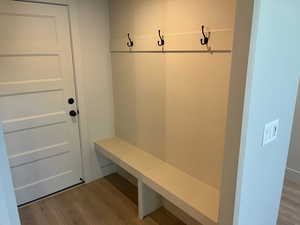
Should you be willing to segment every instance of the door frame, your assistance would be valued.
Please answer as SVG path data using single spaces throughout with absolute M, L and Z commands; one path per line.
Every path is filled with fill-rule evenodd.
M 78 0 L 8 0 L 11 1 L 27 2 L 36 3 L 41 3 L 55 5 L 59 5 L 67 7 L 69 16 L 70 32 L 72 54 L 73 68 L 74 73 L 75 89 L 77 101 L 77 106 L 80 112 L 78 116 L 79 121 L 78 125 L 79 129 L 80 141 L 80 147 L 81 157 L 82 169 L 81 173 L 83 178 L 86 182 L 90 182 L 93 180 L 90 162 L 89 139 L 88 128 L 87 115 L 85 93 L 84 86 L 82 60 L 82 56 L 81 51 L 79 27 L 78 18 Z

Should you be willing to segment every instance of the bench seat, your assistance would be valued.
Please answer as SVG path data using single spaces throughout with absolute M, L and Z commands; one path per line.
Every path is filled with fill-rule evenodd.
M 150 189 L 147 190 L 148 196 L 152 196 L 149 190 L 152 190 L 172 203 L 192 217 L 204 225 L 214 225 L 218 224 L 219 204 L 219 190 L 198 180 L 173 166 L 138 148 L 118 138 L 112 138 L 96 142 L 96 150 L 122 168 L 137 178 L 139 183 L 139 189 L 145 186 Z M 146 196 L 138 202 L 144 206 L 142 207 L 139 206 L 140 210 L 148 207 L 147 205 L 155 204 L 155 199 Z M 140 212 L 141 217 L 145 217 L 145 212 Z M 154 206 L 153 210 L 147 210 L 149 214 L 158 206 Z M 139 192 L 146 193 L 145 191 L 139 190 Z

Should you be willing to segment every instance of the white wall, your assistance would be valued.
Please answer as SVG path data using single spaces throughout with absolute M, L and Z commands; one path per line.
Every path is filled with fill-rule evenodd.
M 300 3 L 298 0 L 255 0 L 254 15 L 252 31 L 252 35 L 246 86 L 246 95 L 244 107 L 243 124 L 240 149 L 235 155 L 239 155 L 236 200 L 234 221 L 228 221 L 223 225 L 275 225 L 277 220 L 286 165 L 298 86 L 299 80 L 299 56 L 300 47 L 299 43 L 300 35 L 300 31 L 294 28 L 299 26 L 299 21 L 300 17 L 299 13 Z M 262 145 L 262 141 L 265 124 L 275 119 L 280 119 L 280 126 L 277 140 L 264 147 Z M 283 43 L 282 34 L 288 34 L 286 41 Z M 229 151 L 235 151 L 235 149 L 225 149 Z M 242 72 L 239 76 L 245 76 Z
M 241 134 L 244 102 L 246 79 L 247 77 L 248 61 L 252 27 L 252 20 L 254 0 L 250 0 L 248 1 L 237 1 L 235 29 L 234 34 L 234 44 L 233 48 L 230 81 L 230 89 L 228 105 L 228 115 L 226 129 L 225 147 L 224 151 L 223 172 L 221 190 L 220 213 L 220 225 L 232 225 L 235 207 L 236 185 L 240 148 Z
M 113 76 L 116 136 L 121 138 L 173 165 L 185 172 L 216 188 L 220 187 L 221 174 L 223 157 L 229 79 L 231 60 L 231 49 L 234 18 L 235 0 L 222 1 L 214 0 L 191 0 L 187 2 L 180 0 L 128 0 L 124 1 L 110 0 L 110 9 Z M 212 30 L 210 46 L 215 50 L 220 50 L 211 54 L 207 52 L 195 52 L 191 53 L 186 51 L 208 50 L 200 44 L 202 23 Z M 176 49 L 181 51 L 177 52 L 160 53 L 161 49 L 157 45 L 157 29 L 162 29 L 165 36 L 166 44 L 165 49 L 172 50 Z M 122 38 L 130 31 L 135 44 L 132 50 L 144 52 L 134 53 L 129 53 L 126 45 L 127 39 Z M 157 51 L 150 54 L 146 51 Z M 222 49 L 228 49 L 224 52 L 220 51 Z M 128 51 L 122 53 L 118 51 Z
M 107 166 L 108 162 L 97 156 L 94 150 L 94 142 L 97 140 L 109 137 L 114 136 L 113 121 L 112 88 L 109 43 L 109 27 L 108 4 L 107 0 L 82 0 L 78 1 L 80 42 L 82 58 L 82 64 L 84 84 L 85 110 L 87 114 L 87 120 L 89 140 L 89 152 L 88 157 L 90 168 L 85 168 L 86 179 L 90 181 L 102 176 L 105 172 L 107 168 L 100 168 Z
M 20 225 L 20 222 L 18 213 L 16 200 L 14 190 L 12 183 L 11 174 L 8 162 L 8 158 L 7 156 L 6 149 L 4 141 L 3 132 L 2 126 L 0 124 L 0 225 Z
M 297 101 L 296 110 L 294 120 L 293 132 L 292 137 L 289 154 L 288 163 L 287 174 L 287 178 L 291 180 L 300 184 L 300 89 L 299 89 Z

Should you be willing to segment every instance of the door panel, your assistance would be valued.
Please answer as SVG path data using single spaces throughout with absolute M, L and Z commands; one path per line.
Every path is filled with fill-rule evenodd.
M 76 117 L 69 117 L 69 111 L 78 109 L 76 104 L 71 105 L 66 101 L 71 97 L 75 99 L 75 92 L 74 77 L 68 16 L 68 10 L 62 6 L 24 2 L 12 2 L 5 7 L 0 7 L 0 27 L 1 31 L 0 40 L 0 121 L 3 123 L 9 158 L 18 203 L 22 204 L 71 186 L 80 182 L 81 172 L 81 159 L 78 122 Z
M 1 27 L 1 40 L 3 44 L 10 44 L 13 42 L 20 46 L 24 48 L 28 48 L 32 49 L 36 46 L 53 46 L 57 44 L 57 37 L 56 16 L 52 13 L 50 11 L 46 12 L 45 7 L 40 5 L 40 11 L 37 6 L 34 6 L 36 10 L 23 10 L 20 8 L 14 8 L 18 10 L 18 11 L 9 12 L 1 14 L 0 29 Z M 16 3 L 20 5 L 29 3 Z M 53 14 L 51 15 L 45 15 L 47 14 Z M 54 11 L 52 7 L 52 11 Z M 18 28 L 17 30 L 14 28 Z M 9 21 L 9 23 L 6 22 Z M 9 47 L 9 45 L 6 46 Z
M 57 79 L 61 79 L 60 64 L 60 60 L 58 56 L 50 55 L 46 55 L 42 56 L 22 56 L 0 57 L 0 66 L 2 69 L 3 74 L 10 74 L 10 77 L 4 76 L 0 76 L 0 82 L 18 82 L 27 81 L 42 80 Z
M 32 186 L 27 184 L 31 184 L 43 180 L 53 176 L 56 176 L 57 174 L 61 174 L 65 172 L 71 172 L 69 173 L 73 172 L 69 170 L 66 168 L 70 167 L 71 161 L 67 159 L 68 155 L 69 154 L 65 154 L 61 156 L 55 156 L 47 158 L 43 160 L 39 160 L 34 163 L 29 163 L 22 166 L 12 168 L 12 175 L 20 178 L 14 182 L 16 190 L 17 189 L 21 189 L 25 187 L 30 186 Z M 28 172 L 30 172 L 31 176 L 28 176 Z M 53 165 L 54 164 L 57 166 L 53 167 Z M 68 150 L 68 148 L 65 149 Z
M 15 121 L 20 121 L 21 118 L 48 114 L 63 111 L 64 109 L 64 95 L 62 90 L 56 90 L 44 92 L 40 91 L 36 89 L 31 89 L 31 92 L 35 93 L 23 93 L 18 92 L 18 94 L 14 95 L 9 94 L 8 96 L 0 96 L 0 105 L 4 107 L 1 107 L 0 118 L 5 123 L 11 123 Z M 38 85 L 31 83 L 32 86 L 37 87 Z M 32 107 L 32 103 L 34 103 L 34 107 Z M 40 89 L 45 90 L 45 87 Z
M 67 138 L 67 128 L 64 123 L 57 123 L 59 124 L 54 124 L 47 126 L 43 126 L 32 129 L 19 130 L 18 132 L 11 132 L 6 134 L 6 142 L 10 147 L 10 155 L 16 155 L 23 154 L 31 151 L 34 149 L 40 149 L 46 146 L 50 146 L 57 145 L 61 143 L 64 143 Z M 39 136 L 39 138 L 35 138 L 35 137 Z M 32 140 L 34 139 L 34 143 Z

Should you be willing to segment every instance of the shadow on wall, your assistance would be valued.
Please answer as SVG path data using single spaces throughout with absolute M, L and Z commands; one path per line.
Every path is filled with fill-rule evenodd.
M 292 135 L 291 140 L 289 155 L 286 176 L 287 179 L 291 180 L 300 184 L 300 83 L 299 81 L 298 90 L 298 94 L 296 106 L 296 109 L 294 117 L 293 131 Z
M 101 177 L 106 176 L 112 173 L 117 172 L 117 168 L 115 164 L 111 161 L 99 153 L 100 152 L 94 151 L 95 153 L 96 162 L 95 164 L 97 165 L 98 175 L 99 173 Z

